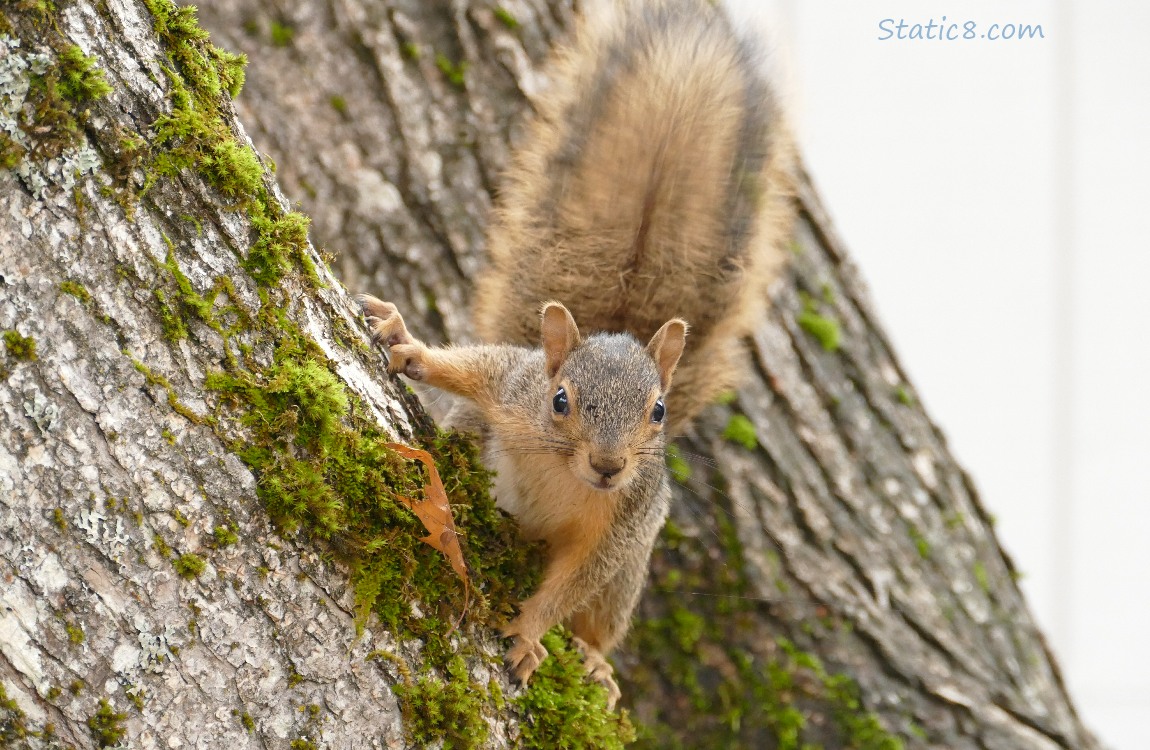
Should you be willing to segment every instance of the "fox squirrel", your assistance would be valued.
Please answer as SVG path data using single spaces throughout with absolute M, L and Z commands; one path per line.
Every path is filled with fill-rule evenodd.
M 390 370 L 464 397 L 473 404 L 463 421 L 481 428 L 498 504 L 517 518 L 524 537 L 548 542 L 548 560 L 542 583 L 502 632 L 515 640 L 505 657 L 515 677 L 524 684 L 547 654 L 539 639 L 552 625 L 567 621 L 585 658 L 588 673 L 607 688 L 612 708 L 620 694 L 605 656 L 623 638 L 641 592 L 652 547 L 669 509 L 670 489 L 664 464 L 665 432 L 681 430 L 700 409 L 737 382 L 740 339 L 748 334 L 782 260 L 792 217 L 793 145 L 754 48 L 736 34 L 721 10 L 706 0 L 642 0 L 607 4 L 578 21 L 572 41 L 558 50 L 549 64 L 551 83 L 504 178 L 489 232 L 490 263 L 477 282 L 474 325 L 487 344 L 432 349 L 410 335 L 396 306 L 365 295 L 359 298 L 373 335 L 390 348 Z

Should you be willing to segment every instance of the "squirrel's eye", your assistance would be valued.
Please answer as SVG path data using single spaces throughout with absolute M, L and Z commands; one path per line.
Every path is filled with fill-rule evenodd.
M 564 388 L 560 387 L 553 398 L 553 408 L 555 413 L 565 415 L 569 414 L 569 405 L 567 395 Z
M 661 423 L 665 416 L 665 411 L 666 411 L 664 403 L 662 399 L 658 399 L 653 409 L 651 419 L 652 423 Z

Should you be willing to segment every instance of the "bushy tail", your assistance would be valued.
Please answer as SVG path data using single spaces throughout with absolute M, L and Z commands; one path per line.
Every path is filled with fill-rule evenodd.
M 736 34 L 722 11 L 706 0 L 640 0 L 598 8 L 579 22 L 571 42 L 557 51 L 548 68 L 552 82 L 505 177 L 489 233 L 490 264 L 477 283 L 476 329 L 484 340 L 532 344 L 539 342 L 539 305 L 553 298 L 566 304 L 582 330 L 629 331 L 645 342 L 668 318 L 682 317 L 691 324 L 692 336 L 675 376 L 669 411 L 677 428 L 735 380 L 739 341 L 749 330 L 766 299 L 766 286 L 781 266 L 793 216 L 791 196 L 793 149 L 778 103 L 767 83 L 755 48 Z

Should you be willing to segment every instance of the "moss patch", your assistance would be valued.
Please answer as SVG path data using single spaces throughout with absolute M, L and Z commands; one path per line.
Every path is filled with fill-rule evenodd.
M 101 747 L 110 747 L 119 743 L 126 736 L 126 730 L 122 723 L 128 718 L 126 714 L 115 712 L 110 703 L 105 699 L 101 698 L 98 711 L 87 719 L 87 725 L 97 743 Z
M 515 30 L 519 28 L 520 24 L 513 14 L 506 9 L 500 6 L 494 8 L 493 12 L 497 19 L 506 27 L 511 30 Z
M 219 525 L 214 528 L 211 535 L 211 545 L 218 549 L 222 549 L 230 546 L 238 542 L 238 536 L 233 529 L 223 525 Z
M 60 292 L 73 296 L 83 304 L 87 304 L 91 300 L 91 296 L 87 289 L 81 284 L 72 280 L 67 280 L 60 283 L 58 287 Z
M 624 698 L 633 700 L 640 720 L 638 747 L 665 750 L 700 748 L 764 747 L 782 750 L 820 750 L 824 748 L 852 748 L 856 750 L 901 750 L 902 740 L 885 729 L 860 700 L 857 686 L 850 677 L 826 669 L 818 658 L 778 634 L 775 626 L 764 626 L 762 608 L 773 606 L 757 599 L 745 573 L 743 550 L 731 518 L 730 500 L 724 494 L 722 477 L 716 473 L 707 482 L 717 488 L 707 500 L 717 506 L 711 511 L 691 510 L 693 518 L 707 526 L 696 536 L 686 536 L 673 522 L 667 525 L 651 567 L 656 586 L 664 595 L 646 599 L 627 647 L 643 655 L 642 662 L 625 671 Z M 675 695 L 675 710 L 649 715 L 644 695 Z M 806 637 L 834 637 L 818 619 L 795 628 Z M 695 591 L 707 591 L 707 596 L 690 596 Z
M 724 439 L 740 444 L 748 450 L 755 450 L 758 446 L 757 435 L 753 423 L 745 415 L 735 414 L 730 417 L 722 435 Z
M 16 741 L 25 741 L 34 734 L 28 725 L 26 716 L 19 707 L 15 700 L 9 698 L 4 685 L 0 682 L 0 745 L 6 747 L 10 745 L 15 746 Z
M 837 322 L 834 318 L 809 311 L 804 311 L 798 316 L 797 321 L 801 328 L 817 340 L 826 352 L 836 352 L 841 343 L 841 330 Z
M 86 105 L 104 97 L 111 91 L 101 71 L 94 67 L 95 58 L 84 56 L 81 49 L 73 45 L 57 47 L 55 60 L 50 53 L 32 52 L 51 36 L 37 40 L 38 45 L 28 45 L 24 54 L 26 69 L 22 66 L 9 71 L 9 76 L 27 76 L 27 89 L 13 79 L 6 82 L 12 89 L 8 95 L 7 108 L 14 117 L 15 129 L 6 130 L 4 142 L 0 143 L 0 157 L 8 168 L 14 167 L 26 158 L 42 161 L 59 157 L 68 149 L 81 144 L 83 124 L 89 115 Z M 8 54 L 14 55 L 23 47 L 13 47 L 7 39 L 0 38 L 0 46 L 12 47 Z
M 14 359 L 24 361 L 33 361 L 37 360 L 37 352 L 35 340 L 31 337 L 22 336 L 18 331 L 14 330 L 4 331 L 3 337 L 7 354 Z
M 95 57 L 85 56 L 79 46 L 70 46 L 60 54 L 57 71 L 57 79 L 54 84 L 59 95 L 77 102 L 87 102 L 102 98 L 111 93 L 112 89 L 105 79 L 102 71 L 94 67 Z
M 671 444 L 667 446 L 665 454 L 665 463 L 673 478 L 680 483 L 684 483 L 690 478 L 692 471 L 690 464 L 683 458 L 679 447 L 675 444 Z
M 520 727 L 525 746 L 533 748 L 564 748 L 572 750 L 615 750 L 635 740 L 635 731 L 626 713 L 608 714 L 603 710 L 606 700 L 606 688 L 584 680 L 583 658 L 558 633 L 550 632 L 541 640 L 549 654 L 532 677 L 527 690 L 513 701 L 526 717 Z
M 466 62 L 462 61 L 457 63 L 452 61 L 445 55 L 441 53 L 437 53 L 435 61 L 437 67 L 451 84 L 457 88 L 463 88 L 465 85 L 465 74 L 468 66 Z
M 173 565 L 177 573 L 183 578 L 190 580 L 196 578 L 203 573 L 206 567 L 206 563 L 203 559 L 196 555 L 191 553 L 186 553 L 181 555 L 173 561 Z
M 272 20 L 270 27 L 270 40 L 273 46 L 278 47 L 288 47 L 292 42 L 295 35 L 295 29 L 291 25 Z
M 400 700 L 409 741 L 415 746 L 424 747 L 442 739 L 446 749 L 470 750 L 482 745 L 488 734 L 488 727 L 482 716 L 486 691 L 484 686 L 473 683 L 463 660 L 456 655 L 447 665 L 444 678 L 427 675 L 406 684 L 396 686 L 395 691 Z

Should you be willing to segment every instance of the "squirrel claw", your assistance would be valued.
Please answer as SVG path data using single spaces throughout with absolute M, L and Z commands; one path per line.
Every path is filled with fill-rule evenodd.
M 386 345 L 390 349 L 388 373 L 401 373 L 414 380 L 422 380 L 425 373 L 421 358 L 423 345 L 411 336 L 398 309 L 394 304 L 382 301 L 370 295 L 360 294 L 355 298 L 361 307 L 370 331 L 373 343 Z
M 526 685 L 530 677 L 540 664 L 548 655 L 546 648 L 537 640 L 530 640 L 522 636 L 515 636 L 515 641 L 513 645 L 508 651 L 505 657 L 505 661 L 509 666 L 514 677 L 520 684 Z
M 586 643 L 583 639 L 575 637 L 571 640 L 584 657 L 585 669 L 589 678 L 603 686 L 607 691 L 607 707 L 609 711 L 614 710 L 616 704 L 621 695 L 621 691 L 613 677 L 613 668 L 600 651 Z
M 411 336 L 398 309 L 394 304 L 382 301 L 370 295 L 363 294 L 357 295 L 356 300 L 360 305 L 372 334 L 373 341 L 385 344 L 390 347 L 415 343 L 415 339 Z

